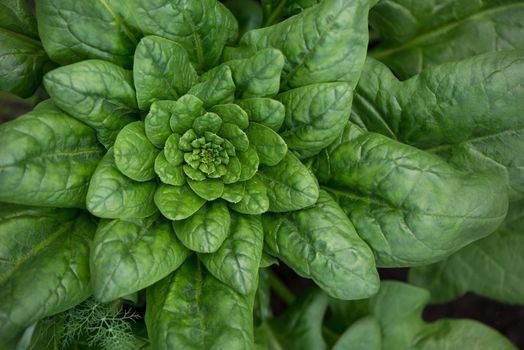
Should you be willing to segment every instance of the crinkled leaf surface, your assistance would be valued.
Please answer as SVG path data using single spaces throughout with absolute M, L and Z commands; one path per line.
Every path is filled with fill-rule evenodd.
M 142 289 L 160 280 L 179 267 L 190 253 L 179 241 L 175 235 L 170 222 L 163 218 L 155 215 L 147 219 L 130 221 L 116 220 L 103 220 L 99 225 L 93 243 L 90 260 L 91 274 L 91 279 L 95 296 L 99 301 L 108 302 Z
M 273 166 L 279 163 L 283 159 L 287 152 L 287 146 L 284 140 L 273 130 L 261 124 L 252 122 L 246 132 L 250 144 L 256 151 L 261 164 Z
M 231 218 L 226 203 L 221 200 L 215 200 L 204 204 L 195 214 L 184 220 L 172 222 L 177 236 L 184 245 L 193 251 L 204 253 L 212 253 L 218 250 L 224 241 L 230 234 L 230 226 Z
M 115 165 L 114 158 L 113 149 L 111 148 L 100 162 L 97 167 L 92 177 L 87 194 L 87 209 L 95 215 L 101 218 L 119 219 L 134 218 L 145 218 L 155 213 L 157 209 L 153 201 L 156 185 L 155 181 L 139 182 L 132 180 L 121 173 Z
M 65 0 L 38 0 L 36 6 L 38 25 L 38 29 L 43 45 L 52 60 L 62 65 L 66 65 L 83 60 L 94 58 L 106 60 L 128 68 L 132 66 L 133 53 L 137 42 L 136 34 L 123 19 L 119 10 L 123 7 L 117 0 L 108 0 L 73 2 Z
M 204 106 L 208 108 L 218 104 L 224 104 L 232 102 L 235 96 L 234 95 L 236 88 L 232 75 L 231 69 L 225 65 L 216 67 L 205 73 L 199 78 L 199 83 L 196 84 L 189 90 L 188 94 L 194 95 L 204 102 Z
M 298 158 L 288 151 L 280 163 L 274 166 L 262 166 L 259 172 L 260 177 L 266 188 L 270 203 L 269 207 L 269 211 L 276 212 L 286 212 L 301 209 L 315 204 L 319 195 L 319 189 L 317 180 L 307 167 L 303 165 Z
M 497 0 L 458 2 L 453 0 L 440 0 L 437 5 L 433 0 L 386 0 L 381 2 L 370 11 L 370 24 L 380 37 L 380 45 L 372 50 L 369 54 L 389 65 L 402 80 L 420 72 L 424 69 L 441 63 L 455 61 L 486 52 L 519 49 L 524 49 L 524 29 L 521 24 L 521 20 L 524 15 L 524 4 L 518 0 Z
M 154 163 L 159 151 L 149 140 L 146 135 L 143 121 L 136 121 L 125 126 L 117 136 L 114 146 L 114 158 L 117 168 L 126 176 L 136 181 L 145 181 L 152 180 L 156 175 L 154 169 Z
M 477 241 L 445 259 L 433 265 L 418 267 L 410 270 L 409 282 L 430 290 L 432 302 L 443 303 L 461 296 L 468 291 L 509 304 L 524 304 L 524 283 L 521 277 L 524 273 L 524 260 L 522 253 L 524 246 L 524 201 L 511 203 L 506 221 L 498 231 L 481 240 Z
M 503 179 L 488 174 L 465 172 L 452 167 L 436 156 L 374 133 L 366 133 L 349 123 L 344 132 L 334 144 L 321 154 L 316 165 L 319 182 L 333 193 L 360 235 L 373 249 L 379 266 L 406 266 L 426 264 L 441 259 L 473 241 L 481 238 L 494 231 L 506 215 L 508 201 Z
M 195 213 L 205 204 L 206 200 L 197 195 L 193 191 L 188 185 L 172 186 L 165 184 L 161 184 L 156 191 L 154 199 L 156 205 L 165 217 L 172 220 L 182 220 L 191 216 Z
M 173 41 L 156 36 L 147 36 L 141 40 L 136 49 L 135 54 L 133 70 L 134 82 L 136 90 L 138 104 L 139 108 L 143 110 L 148 109 L 152 102 L 156 100 L 175 100 L 187 92 L 196 81 L 198 77 L 196 72 L 191 64 L 187 53 L 182 46 Z
M 251 294 L 256 287 L 264 237 L 260 217 L 256 216 L 243 215 L 231 212 L 231 220 L 230 233 L 217 252 L 210 254 L 198 254 L 199 258 L 211 274 L 224 283 L 243 295 Z
M 90 179 L 98 163 L 103 156 L 104 148 L 98 143 L 94 130 L 59 110 L 49 99 L 40 104 L 31 112 L 12 121 L 0 125 L 0 200 L 20 204 L 62 207 L 74 207 L 81 208 L 85 207 L 85 199 Z
M 315 155 L 328 146 L 340 135 L 351 113 L 352 90 L 347 83 L 321 83 L 290 90 L 277 96 L 278 100 L 284 104 L 286 112 L 285 123 L 280 133 L 290 149 L 298 153 L 301 158 L 307 158 Z
M 0 295 L 2 302 L 0 306 L 0 345 L 18 336 L 22 330 L 40 319 L 66 310 L 87 298 L 91 292 L 91 286 L 89 280 L 89 251 L 90 241 L 94 234 L 96 227 L 85 215 L 79 216 L 74 211 L 43 208 L 2 205 L 0 217 L 0 243 L 2 259 L 0 274 Z
M 253 345 L 253 318 L 252 313 L 254 293 L 248 296 L 241 295 L 209 274 L 195 258 L 189 258 L 177 271 L 151 287 L 147 291 L 147 299 L 146 322 L 152 346 L 156 349 L 175 349 L 179 348 L 190 349 L 251 349 Z
M 270 204 L 269 199 L 267 194 L 267 190 L 259 176 L 255 176 L 245 182 L 244 194 L 240 201 L 230 204 L 230 208 L 241 214 L 256 215 L 264 213 L 268 210 Z
M 124 69 L 112 63 L 100 60 L 87 60 L 58 68 L 46 74 L 44 78 L 44 83 L 46 90 L 58 107 L 96 130 L 100 142 L 108 148 L 113 144 L 116 137 L 121 128 L 137 118 L 134 114 L 137 107 L 131 72 Z
M 263 218 L 265 237 L 265 242 L 270 253 L 284 262 L 302 276 L 311 278 L 325 291 L 331 296 L 341 299 L 359 299 L 369 297 L 377 292 L 379 285 L 379 280 L 372 251 L 358 235 L 343 211 L 327 192 L 321 191 L 320 196 L 314 207 L 280 215 L 268 215 Z
M 365 58 L 368 43 L 367 16 L 371 0 L 325 0 L 318 5 L 310 8 L 301 13 L 273 26 L 248 32 L 240 39 L 240 45 L 253 47 L 258 50 L 270 47 L 279 49 L 284 55 L 286 59 L 282 75 L 281 87 L 285 90 L 314 83 L 342 81 L 348 82 L 353 88 L 356 84 Z
M 268 98 L 250 98 L 248 99 L 244 99 L 237 101 L 238 105 L 243 108 L 248 115 L 250 121 L 269 127 L 275 131 L 279 131 L 285 119 L 285 108 L 283 104 L 276 100 Z
M 156 101 L 151 104 L 150 109 L 144 120 L 145 128 L 145 132 L 150 142 L 157 147 L 160 148 L 164 147 L 166 140 L 172 133 L 170 126 L 170 121 L 172 114 L 175 110 L 177 105 L 176 101 L 162 100 L 160 101 Z
M 16 33 L 20 33 L 33 38 L 38 38 L 38 33 L 36 24 L 36 20 L 31 11 L 28 3 L 22 0 L 2 0 L 0 3 L 0 19 L 1 27 Z
M 191 60 L 198 70 L 204 70 L 215 66 L 221 55 L 224 45 L 235 40 L 238 34 L 238 26 L 236 20 L 226 7 L 216 0 L 159 0 L 149 1 L 131 0 L 135 10 L 139 28 L 145 34 L 157 35 L 174 41 L 181 45 L 188 53 Z
M 351 119 L 368 129 L 437 154 L 460 167 L 480 171 L 486 171 L 499 174 L 507 179 L 513 198 L 524 196 L 524 154 L 520 151 L 524 145 L 524 122 L 521 105 L 524 98 L 524 50 L 500 53 L 490 53 L 453 63 L 444 64 L 427 70 L 405 82 L 399 82 L 385 66 L 374 60 L 368 60 L 356 92 Z

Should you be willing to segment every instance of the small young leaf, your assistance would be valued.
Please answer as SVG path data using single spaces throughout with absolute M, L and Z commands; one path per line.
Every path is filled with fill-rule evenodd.
M 220 136 L 232 143 L 235 148 L 235 152 L 246 152 L 249 146 L 249 141 L 248 137 L 237 125 L 229 123 L 224 123 L 221 128 L 218 134 Z
M 230 208 L 241 214 L 256 215 L 262 214 L 268 210 L 269 206 L 269 201 L 266 188 L 258 176 L 255 176 L 250 179 L 244 182 L 245 186 L 244 194 L 242 198 L 239 202 L 230 204 Z
M 271 129 L 263 125 L 252 122 L 246 131 L 247 137 L 248 135 L 250 145 L 256 150 L 261 164 L 272 166 L 278 164 L 283 159 L 287 152 L 287 146 L 284 140 L 275 132 Z
M 204 114 L 203 103 L 200 99 L 192 95 L 187 94 L 181 97 L 173 106 L 171 118 L 170 123 L 171 128 L 174 133 L 183 134 L 189 129 L 191 128 L 195 119 L 203 114 Z
M 205 199 L 205 200 L 212 201 L 222 196 L 224 189 L 224 182 L 220 179 L 205 179 L 201 181 L 195 181 L 187 178 L 187 181 L 192 190 L 199 196 Z
M 268 98 L 250 98 L 237 101 L 237 104 L 245 110 L 249 117 L 249 120 L 268 127 L 278 132 L 285 119 L 285 106 L 280 102 L 276 100 Z
M 144 120 L 145 128 L 145 132 L 148 138 L 153 145 L 158 148 L 163 148 L 167 139 L 172 133 L 170 125 L 170 120 L 173 113 L 175 111 L 176 101 L 156 101 L 151 104 L 149 112 Z
M 256 150 L 253 146 L 249 146 L 245 152 L 237 152 L 237 156 L 240 162 L 241 166 L 241 171 L 239 181 L 245 181 L 250 179 L 257 173 L 259 165 L 259 157 Z
M 249 125 L 249 119 L 247 113 L 241 108 L 236 104 L 221 104 L 210 107 L 210 111 L 218 114 L 224 123 L 229 123 L 237 125 L 242 130 L 246 129 Z
M 198 84 L 196 84 L 189 90 L 188 94 L 194 95 L 204 102 L 204 107 L 209 108 L 218 104 L 224 104 L 232 102 L 234 99 L 234 95 L 236 88 L 234 81 L 233 81 L 231 69 L 227 66 L 219 66 L 212 69 L 201 76 Z
M 161 184 L 156 191 L 154 198 L 155 204 L 163 215 L 170 220 L 182 220 L 189 217 L 195 213 L 207 202 L 202 198 L 195 194 L 191 188 L 187 184 L 182 186 L 172 186 L 164 184 Z
M 155 172 L 163 183 L 170 185 L 177 186 L 181 186 L 185 184 L 186 180 L 185 174 L 181 165 L 176 166 L 169 162 L 166 158 L 163 149 L 158 155 L 155 160 L 154 168 Z
M 224 190 L 222 195 L 221 198 L 231 203 L 238 203 L 243 198 L 245 191 L 245 183 L 243 182 L 238 182 L 230 184 L 224 186 Z

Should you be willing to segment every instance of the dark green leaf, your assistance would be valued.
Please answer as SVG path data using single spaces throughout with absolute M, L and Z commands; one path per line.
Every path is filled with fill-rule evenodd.
M 247 113 L 250 121 L 251 121 L 268 127 L 278 132 L 283 123 L 285 118 L 285 107 L 281 102 L 268 98 L 251 98 L 237 101 L 238 105 L 244 109 Z
M 192 189 L 187 185 L 179 186 L 172 186 L 164 184 L 161 184 L 156 191 L 154 199 L 156 205 L 162 214 L 167 218 L 171 220 L 182 220 L 188 218 L 200 209 L 206 201 L 194 193 Z
M 237 125 L 241 130 L 246 129 L 249 125 L 249 119 L 247 113 L 241 108 L 235 104 L 219 104 L 221 105 L 216 105 L 210 108 L 210 111 L 218 114 L 224 123 L 229 123 Z
M 357 321 L 346 331 L 342 335 L 333 347 L 332 350 L 345 350 L 349 349 L 370 350 L 382 350 L 380 327 L 377 321 L 372 317 L 368 316 Z
M 155 172 L 163 183 L 170 185 L 177 186 L 181 186 L 185 184 L 186 180 L 185 174 L 181 165 L 176 166 L 167 160 L 163 150 L 158 155 L 155 160 L 154 168 Z
M 135 112 L 137 108 L 132 79 L 132 72 L 125 70 L 118 66 L 109 62 L 98 60 L 87 60 L 81 62 L 58 68 L 46 74 L 44 78 L 44 83 L 46 90 L 58 107 L 95 129 L 99 140 L 107 148 L 111 147 L 120 129 L 136 119 Z
M 147 110 L 154 100 L 175 100 L 186 93 L 196 81 L 198 77 L 196 72 L 190 62 L 187 53 L 184 48 L 175 42 L 156 36 L 147 36 L 141 40 L 137 47 L 135 52 L 133 72 L 134 81 L 136 89 L 138 105 L 141 110 Z
M 284 140 L 273 130 L 263 125 L 252 122 L 246 132 L 250 144 L 256 151 L 260 160 L 260 163 L 271 166 L 278 164 L 283 159 L 287 152 L 287 146 Z
M 188 93 L 197 97 L 203 101 L 206 109 L 218 104 L 224 104 L 232 102 L 234 99 L 234 95 L 236 87 L 232 77 L 231 69 L 227 66 L 222 65 L 214 68 L 202 75 L 199 80 L 199 83 L 193 86 Z
M 159 148 L 163 148 L 167 139 L 172 133 L 170 125 L 170 120 L 173 112 L 175 111 L 176 101 L 156 101 L 151 104 L 149 113 L 147 115 L 144 120 L 145 126 L 145 133 L 152 144 Z
M 242 198 L 239 202 L 230 204 L 230 208 L 242 214 L 255 215 L 261 214 L 267 211 L 269 207 L 269 201 L 266 188 L 258 176 L 255 176 L 250 179 L 244 182 L 245 186 L 244 194 Z
M 259 165 L 259 158 L 257 153 L 254 147 L 249 146 L 246 152 L 237 152 L 237 156 L 241 164 L 241 172 L 240 176 L 239 181 L 245 181 L 250 179 L 257 173 Z
M 171 223 L 165 219 L 154 216 L 143 220 L 126 221 L 118 220 L 102 220 L 98 227 L 91 250 L 90 266 L 91 270 L 91 279 L 95 297 L 102 302 L 109 302 L 142 289 L 160 280 L 179 267 L 190 253 L 176 238 Z
M 195 193 L 206 200 L 212 201 L 222 196 L 224 189 L 224 182 L 220 179 L 205 179 L 201 181 L 194 181 L 190 179 L 187 179 L 188 184 Z
M 54 106 L 52 102 L 48 100 L 38 105 L 32 112 L 0 126 L 0 200 L 15 203 L 32 205 L 63 207 L 85 207 L 85 199 L 91 176 L 104 153 L 103 147 L 98 143 L 94 130 L 90 128 L 64 113 Z
M 31 12 L 28 2 L 21 0 L 0 0 L 0 27 L 11 31 L 35 38 L 38 38 L 38 33 L 35 18 Z
M 236 203 L 240 202 L 244 195 L 245 191 L 245 183 L 243 182 L 236 182 L 238 183 L 229 184 L 224 186 L 224 190 L 222 195 L 221 198 L 231 203 Z
M 205 111 L 203 108 L 204 104 L 200 99 L 192 95 L 183 95 L 180 99 L 176 101 L 172 108 L 172 113 L 170 121 L 170 125 L 173 132 L 183 135 L 188 129 L 192 128 L 194 120 L 198 117 L 205 113 Z

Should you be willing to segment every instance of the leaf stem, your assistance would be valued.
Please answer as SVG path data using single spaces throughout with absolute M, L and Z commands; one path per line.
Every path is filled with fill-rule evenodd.
M 282 281 L 274 272 L 270 271 L 269 272 L 269 282 L 271 287 L 274 291 L 287 305 L 291 304 L 294 300 L 295 296 Z
M 275 9 L 264 23 L 264 27 L 266 27 L 272 25 L 277 21 L 281 14 L 284 7 L 286 3 L 286 0 L 281 0 Z

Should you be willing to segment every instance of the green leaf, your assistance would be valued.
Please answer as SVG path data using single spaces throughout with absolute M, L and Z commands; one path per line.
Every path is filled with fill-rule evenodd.
M 165 143 L 164 152 L 166 160 L 173 166 L 181 166 L 184 162 L 184 154 L 179 148 L 180 138 L 181 138 L 179 134 L 171 134 L 167 139 Z
M 151 104 L 149 112 L 144 120 L 145 128 L 145 132 L 150 142 L 157 148 L 163 148 L 167 139 L 172 133 L 170 125 L 170 120 L 173 112 L 175 111 L 176 101 L 156 101 Z
M 249 141 L 248 137 L 237 125 L 229 123 L 224 123 L 219 131 L 218 135 L 222 137 L 232 143 L 235 148 L 235 151 L 240 152 L 244 152 L 248 150 L 249 146 Z
M 210 112 L 217 113 L 215 114 L 219 115 L 223 122 L 233 124 L 237 126 L 241 129 L 246 129 L 249 125 L 249 119 L 247 113 L 241 108 L 235 104 L 219 104 L 221 105 L 216 105 L 210 108 Z
M 155 204 L 163 215 L 170 220 L 182 220 L 189 217 L 195 213 L 205 204 L 205 200 L 194 193 L 192 189 L 187 185 L 179 186 L 173 186 L 162 184 L 157 189 L 154 198 Z
M 229 204 L 230 208 L 241 214 L 256 215 L 264 213 L 268 210 L 270 204 L 269 201 L 266 188 L 258 176 L 255 176 L 250 179 L 244 182 L 245 186 L 244 194 L 242 198 L 239 202 Z
M 521 25 L 521 20 L 524 15 L 524 4 L 518 0 L 488 1 L 460 3 L 452 0 L 441 0 L 437 6 L 430 0 L 409 1 L 399 0 L 386 0 L 381 2 L 371 10 L 369 22 L 380 38 L 380 44 L 370 52 L 371 56 L 381 60 L 393 69 L 398 77 L 404 80 L 427 68 L 441 63 L 455 61 L 491 51 L 500 51 L 524 48 L 524 29 Z
M 286 109 L 286 116 L 284 128 L 279 133 L 286 142 L 289 148 L 297 153 L 300 158 L 307 158 L 315 155 L 332 143 L 342 132 L 351 112 L 352 90 L 347 83 L 325 83 L 312 85 L 290 90 L 277 96 L 278 100 L 283 103 Z
M 135 94 L 132 81 L 132 73 L 112 63 L 99 60 L 88 60 L 58 68 L 46 74 L 44 78 L 44 83 L 46 90 L 58 107 L 96 130 L 100 142 L 107 148 L 111 147 L 120 129 L 136 119 L 135 112 L 137 108 Z
M 40 104 L 31 112 L 12 121 L 0 125 L 0 201 L 31 205 L 85 208 L 85 199 L 91 176 L 104 153 L 103 147 L 98 143 L 94 130 L 72 118 L 55 107 L 52 102 L 48 100 Z
M 42 47 L 40 42 L 34 39 L 4 28 L 0 28 L 0 57 L 1 61 L 0 68 L 0 90 L 7 91 L 22 97 L 30 97 L 40 85 L 44 71 L 44 67 L 48 60 L 47 56 Z M 1 20 L 3 16 L 0 13 L 0 26 L 4 26 Z
M 280 215 L 266 215 L 263 220 L 266 244 L 270 254 L 280 259 L 297 272 L 300 276 L 311 278 L 326 292 L 331 296 L 340 299 L 358 299 L 367 298 L 376 293 L 379 287 L 379 280 L 372 251 L 367 245 L 357 234 L 353 226 L 337 203 L 325 191 L 321 191 L 319 199 L 314 207 Z
M 281 88 L 285 90 L 315 83 L 328 82 L 348 82 L 351 87 L 355 87 L 366 55 L 368 39 L 368 11 L 371 1 L 361 0 L 325 0 L 318 5 L 310 8 L 301 13 L 273 26 L 251 31 L 245 34 L 240 41 L 240 45 L 253 47 L 259 50 L 270 47 L 278 49 L 283 53 L 286 59 L 282 75 Z
M 183 134 L 189 129 L 192 128 L 194 120 L 198 117 L 205 113 L 203 102 L 198 98 L 192 95 L 183 95 L 180 99 L 176 101 L 172 108 L 172 113 L 170 123 L 171 128 L 174 133 Z
M 190 89 L 188 93 L 197 97 L 203 101 L 206 108 L 209 108 L 215 105 L 233 102 L 236 88 L 232 75 L 231 69 L 227 66 L 222 65 L 212 69 L 201 76 L 198 84 L 196 84 Z
M 144 218 L 149 216 L 156 212 L 157 210 L 153 201 L 156 185 L 155 181 L 141 182 L 137 182 L 130 179 L 121 173 L 117 168 L 114 161 L 114 153 L 112 147 L 100 162 L 92 177 L 87 194 L 87 209 L 93 214 L 101 218 L 119 219 L 134 218 Z
M 319 196 L 319 189 L 317 180 L 309 170 L 302 164 L 299 159 L 288 151 L 282 161 L 275 166 L 265 166 L 260 169 L 259 174 L 262 181 L 267 189 L 267 194 L 270 202 L 269 211 L 276 212 L 284 212 L 298 210 L 315 204 Z
M 339 203 L 349 217 L 359 234 L 373 249 L 379 266 L 412 266 L 426 264 L 439 260 L 468 244 L 494 231 L 502 221 L 506 213 L 508 200 L 502 179 L 487 174 L 466 172 L 452 167 L 438 157 L 388 138 L 378 134 L 366 133 L 349 123 L 341 137 L 316 160 L 317 176 L 322 186 L 336 195 Z
M 2 209 L 0 219 L 0 252 L 2 260 L 0 272 L 0 297 L 2 301 L 0 305 L 0 347 L 19 336 L 24 329 L 42 318 L 67 310 L 87 298 L 91 293 L 91 286 L 89 280 L 89 251 L 90 241 L 94 234 L 96 227 L 85 215 L 77 218 L 74 211 L 12 206 Z
M 245 110 L 249 117 L 249 120 L 268 127 L 278 132 L 285 119 L 285 107 L 281 102 L 268 98 L 251 98 L 237 101 L 237 104 Z
M 170 221 L 155 216 L 142 220 L 127 221 L 117 220 L 103 220 L 99 225 L 94 239 L 90 257 L 91 279 L 95 297 L 102 302 L 109 302 L 142 289 L 160 280 L 179 267 L 188 256 L 190 252 L 176 239 Z
M 148 36 L 140 40 L 135 52 L 133 72 L 134 81 L 137 93 L 137 97 L 138 105 L 141 110 L 147 110 L 154 100 L 176 100 L 181 96 L 185 94 L 198 79 L 197 74 L 189 60 L 188 54 L 182 46 L 170 40 L 155 36 Z
M 27 2 L 22 0 L 2 0 L 0 3 L 0 19 L 1 27 L 10 31 L 38 39 L 38 33 L 36 24 L 36 20 L 31 11 Z
M 199 196 L 205 199 L 205 200 L 212 201 L 222 196 L 224 189 L 224 182 L 220 179 L 205 179 L 201 181 L 194 181 L 188 178 L 187 181 L 192 190 Z
M 249 349 L 253 348 L 252 310 L 253 306 L 253 296 L 243 296 L 217 280 L 203 269 L 196 258 L 189 258 L 177 271 L 151 287 L 147 290 L 147 307 L 145 319 L 152 348 L 161 350 L 167 349 Z
M 166 159 L 163 149 L 158 155 L 155 160 L 154 168 L 155 172 L 163 183 L 170 185 L 176 186 L 180 186 L 184 185 L 186 181 L 185 174 L 181 165 L 175 166 Z
M 237 152 L 237 156 L 241 164 L 241 171 L 239 181 L 245 181 L 250 179 L 257 173 L 259 165 L 259 158 L 257 152 L 254 147 L 250 146 L 245 152 Z
M 278 164 L 283 159 L 287 152 L 287 146 L 284 140 L 275 132 L 271 129 L 263 125 L 252 122 L 246 131 L 247 137 L 248 135 L 250 145 L 256 150 L 261 164 L 272 166 Z
M 284 57 L 280 51 L 273 49 L 265 49 L 258 52 L 253 56 L 249 58 L 228 61 L 224 64 L 231 68 L 232 74 L 236 87 L 235 95 L 239 98 L 262 97 L 269 97 L 277 94 L 280 86 L 280 77 L 284 64 Z
M 117 136 L 114 147 L 114 157 L 117 168 L 126 176 L 136 181 L 147 181 L 155 178 L 154 163 L 159 151 L 148 139 L 145 133 L 144 123 L 141 121 L 136 121 L 125 126 Z
M 224 186 L 224 190 L 222 195 L 221 198 L 231 203 L 236 203 L 240 202 L 244 195 L 245 191 L 245 183 L 243 182 L 235 182 L 237 183 L 228 184 Z
M 239 25 L 239 34 L 241 35 L 245 33 L 250 30 L 258 28 L 262 26 L 262 9 L 260 5 L 257 1 L 253 0 L 225 0 L 224 4 L 235 16 L 238 21 Z
M 105 0 L 76 3 L 66 0 L 40 0 L 35 3 L 38 22 L 38 31 L 45 49 L 51 59 L 61 65 L 65 65 L 91 58 L 103 59 L 128 68 L 132 65 L 133 55 L 137 41 L 135 32 L 126 24 L 119 10 L 123 7 L 114 0 Z
M 188 53 L 190 59 L 200 71 L 215 66 L 218 62 L 225 44 L 233 42 L 238 34 L 238 26 L 235 18 L 224 5 L 215 0 L 158 0 L 147 2 L 132 0 L 139 27 L 143 33 L 157 35 L 174 41 L 181 45 Z
M 327 346 L 323 338 L 321 329 L 324 316 L 327 306 L 327 299 L 326 295 L 317 290 L 313 290 L 302 295 L 280 316 L 274 319 L 271 319 L 256 330 L 257 344 L 262 346 L 262 348 L 267 349 L 312 350 L 326 350 Z
M 356 95 L 351 118 L 357 123 L 365 126 L 370 131 L 374 131 L 437 154 L 461 168 L 466 168 L 476 172 L 492 172 L 506 178 L 512 199 L 517 199 L 524 196 L 524 153 L 518 151 L 524 147 L 524 122 L 519 102 L 524 99 L 524 88 L 521 83 L 524 78 L 524 50 L 500 53 L 491 53 L 454 63 L 445 64 L 429 69 L 405 82 L 399 82 L 385 66 L 374 60 L 367 61 Z
M 229 235 L 230 224 L 231 220 L 228 208 L 225 202 L 221 200 L 217 200 L 207 203 L 203 206 L 194 214 L 190 217 L 181 221 L 174 221 L 173 225 L 176 235 L 185 246 L 194 251 L 202 253 L 212 253 L 217 251 L 225 240 Z
M 331 350 L 361 349 L 362 350 L 382 350 L 380 327 L 377 321 L 372 317 L 368 316 L 361 319 L 356 322 L 341 335 L 339 339 Z
M 264 239 L 260 217 L 231 213 L 231 220 L 230 233 L 217 252 L 210 254 L 199 254 L 199 259 L 205 265 L 209 272 L 219 280 L 232 288 L 242 295 L 248 295 L 252 293 L 257 286 L 258 274 Z
M 203 115 L 196 118 L 193 122 L 193 129 L 198 135 L 203 136 L 206 132 L 217 133 L 220 129 L 222 125 L 222 120 L 217 114 L 208 112 Z
M 521 253 L 524 248 L 524 200 L 519 203 L 512 203 L 506 221 L 498 231 L 485 238 L 471 244 L 445 259 L 435 264 L 410 269 L 409 282 L 431 291 L 431 302 L 443 303 L 459 297 L 469 291 L 508 304 L 524 304 L 524 283 L 521 277 L 524 273 L 524 259 Z M 520 222 L 514 219 L 514 217 L 520 218 Z

